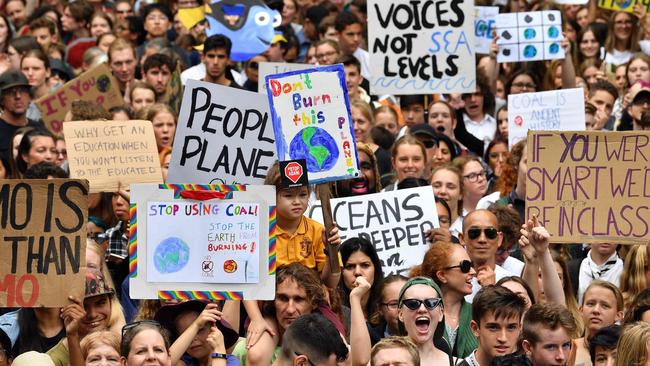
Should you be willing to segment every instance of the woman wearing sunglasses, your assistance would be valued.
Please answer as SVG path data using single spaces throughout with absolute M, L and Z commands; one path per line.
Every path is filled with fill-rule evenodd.
M 453 360 L 451 353 L 451 349 L 444 337 L 445 328 L 444 321 L 444 310 L 441 290 L 434 281 L 426 277 L 415 277 L 408 280 L 400 292 L 398 302 L 399 310 L 398 317 L 400 333 L 407 336 L 417 345 L 422 365 L 453 365 Z
M 472 305 L 466 302 L 464 297 L 472 293 L 472 279 L 477 275 L 466 251 L 462 246 L 446 242 L 437 242 L 426 252 L 421 266 L 415 267 L 410 276 L 426 276 L 432 278 L 442 291 L 442 297 L 445 305 L 444 309 L 445 323 L 444 337 L 449 344 L 454 357 L 465 358 L 477 347 L 478 343 L 470 327 L 472 316 Z
M 127 366 L 141 366 L 145 365 L 152 366 L 171 366 L 170 345 L 169 333 L 156 322 L 152 321 L 143 321 L 126 325 L 122 330 L 122 337 L 120 349 L 122 365 Z

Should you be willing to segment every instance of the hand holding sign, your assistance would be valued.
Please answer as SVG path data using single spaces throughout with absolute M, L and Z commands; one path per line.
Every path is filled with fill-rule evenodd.
M 329 235 L 327 238 L 325 231 L 323 231 L 323 242 L 327 243 L 328 244 L 337 248 L 341 245 L 341 239 L 339 235 L 339 231 L 335 221 L 334 223 L 333 221 L 333 226 L 329 233 Z

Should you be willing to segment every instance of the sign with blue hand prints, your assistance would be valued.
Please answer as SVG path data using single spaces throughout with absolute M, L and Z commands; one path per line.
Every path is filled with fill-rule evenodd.
M 565 55 L 564 50 L 561 46 L 562 37 L 562 23 L 560 11 L 540 11 L 536 12 L 505 13 L 498 15 L 496 19 L 499 50 L 497 57 L 497 62 L 519 62 L 554 59 L 563 59 Z
M 309 184 L 316 184 L 359 177 L 359 173 L 356 143 L 343 66 L 339 64 L 266 76 L 266 84 L 275 137 L 278 161 L 306 159 Z
M 442 1 L 432 0 L 413 0 L 409 1 L 383 0 L 368 0 L 368 24 L 371 80 L 370 85 L 371 93 L 376 95 L 389 94 L 403 94 L 462 93 L 475 91 L 475 74 L 474 8 L 473 1 L 457 0 Z

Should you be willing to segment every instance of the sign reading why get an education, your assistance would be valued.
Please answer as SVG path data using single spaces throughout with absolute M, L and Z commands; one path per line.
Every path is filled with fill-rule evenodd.
M 68 297 L 72 295 L 83 299 L 85 279 L 84 275 L 86 238 L 88 183 L 83 180 L 58 179 L 48 180 L 0 180 L 0 254 L 0 307 L 62 307 L 69 303 Z
M 371 77 L 370 86 L 372 94 L 406 94 L 459 93 L 475 91 L 474 8 L 473 1 L 465 0 L 436 1 L 430 0 L 394 1 L 380 0 L 368 0 L 368 17 L 370 64 Z
M 650 132 L 639 132 L 532 131 L 528 136 L 527 155 L 526 210 L 528 218 L 536 214 L 552 236 L 551 241 L 562 243 L 588 243 L 611 242 L 619 244 L 646 244 L 650 235 Z
M 200 184 L 263 184 L 269 168 L 275 161 L 275 142 L 269 117 L 267 97 L 260 94 L 196 80 L 190 80 L 186 83 L 174 141 L 174 147 L 168 173 L 167 182 L 177 184 L 190 182 Z
M 234 283 L 259 283 L 260 247 L 260 212 L 258 203 L 243 203 L 227 201 L 211 200 L 200 201 L 147 202 L 147 239 L 150 250 L 147 251 L 147 282 Z
M 508 132 L 509 146 L 511 147 L 519 141 L 525 139 L 529 130 L 556 130 L 567 131 L 574 130 L 578 131 L 585 130 L 584 93 L 582 88 L 576 88 L 542 92 L 517 94 L 508 96 Z
M 332 215 L 339 228 L 339 234 L 342 240 L 356 236 L 364 238 L 371 242 L 375 247 L 380 258 L 385 275 L 398 273 L 405 274 L 413 266 L 421 264 L 423 257 L 429 246 L 425 232 L 430 229 L 439 227 L 438 217 L 436 209 L 434 196 L 431 187 L 415 188 L 342 198 L 331 199 Z M 322 223 L 322 213 L 320 207 L 320 202 L 316 202 L 307 210 L 307 215 Z
M 127 187 L 133 183 L 162 183 L 162 173 L 152 123 L 144 120 L 134 120 L 130 121 L 89 121 L 65 122 L 63 126 L 69 159 L 71 177 L 89 179 L 91 192 L 115 192 L 121 187 Z
M 309 183 L 315 184 L 338 180 L 354 178 L 359 176 L 358 158 L 343 66 L 339 65 L 328 66 L 266 76 L 269 103 L 271 109 L 278 156 L 279 161 L 302 159 L 306 159 Z
M 36 100 L 35 103 L 41 112 L 42 118 L 49 130 L 55 133 L 61 133 L 63 121 L 66 114 L 71 108 L 73 101 L 80 100 L 93 102 L 107 110 L 111 108 L 124 105 L 124 101 L 116 81 L 107 65 L 103 63 L 87 71 L 64 85 L 59 89 Z

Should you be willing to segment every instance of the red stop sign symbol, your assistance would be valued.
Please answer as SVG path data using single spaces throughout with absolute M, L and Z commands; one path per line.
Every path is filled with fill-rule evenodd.
M 301 165 L 296 162 L 291 162 L 285 166 L 285 176 L 295 184 L 301 178 L 303 174 L 303 170 Z

